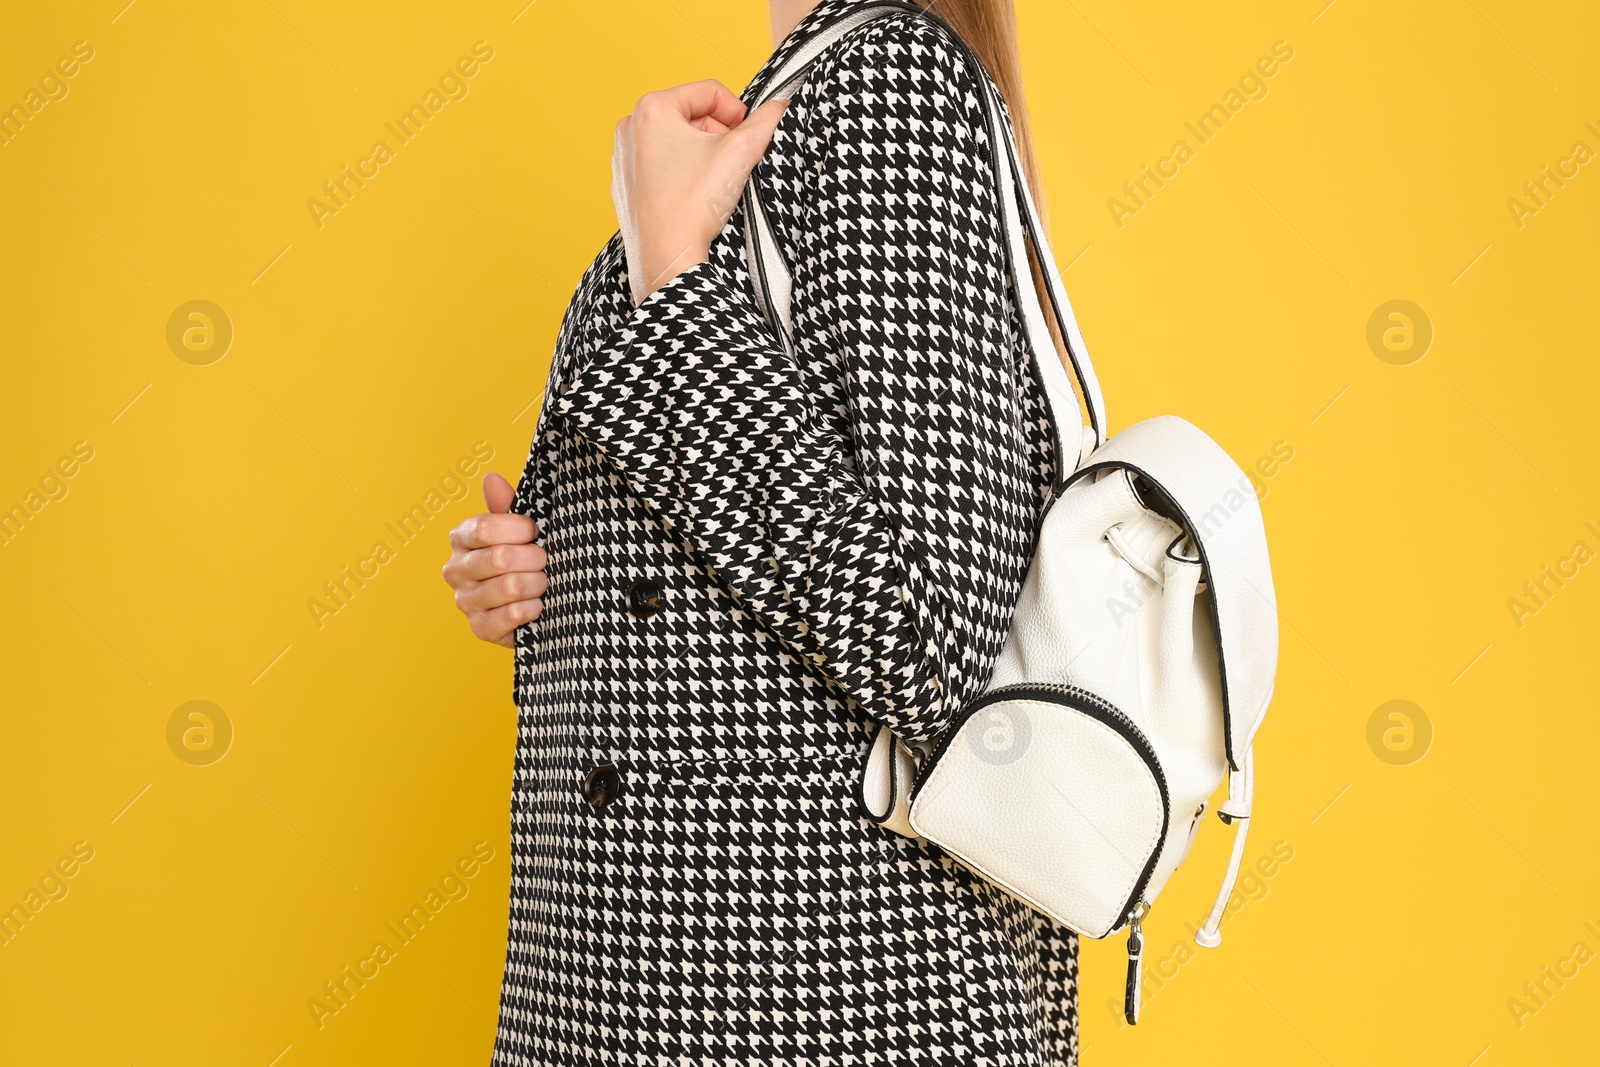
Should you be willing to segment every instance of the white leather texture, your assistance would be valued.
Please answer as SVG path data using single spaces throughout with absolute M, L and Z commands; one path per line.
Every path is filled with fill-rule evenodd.
M 991 676 L 989 693 L 1019 686 L 1065 685 L 1098 695 L 1133 723 L 1155 752 L 1170 804 L 1166 833 L 1140 898 L 1152 904 L 1189 851 L 1205 804 L 1230 770 L 1224 725 L 1224 668 L 1240 712 L 1233 719 L 1244 755 L 1271 694 L 1277 655 L 1276 612 L 1259 509 L 1247 478 L 1215 443 L 1180 418 L 1160 417 L 1131 426 L 1095 451 L 1046 514 L 1033 564 L 1014 613 L 1011 633 Z M 1058 772 L 1070 755 L 1034 741 L 1017 753 L 1002 775 L 985 775 L 961 757 L 947 770 L 945 762 L 970 748 L 985 724 L 974 719 L 963 722 L 912 796 L 909 820 L 915 830 L 1081 934 L 1101 936 L 1125 919 L 1131 902 L 1106 890 L 1124 883 L 1126 857 L 1140 854 L 1145 841 L 1111 816 L 1094 827 L 1113 851 L 1084 848 L 1066 856 L 1056 844 L 1068 830 L 1057 805 L 1035 806 L 1041 786 L 1067 798 L 1073 811 L 1130 811 L 1143 806 L 1142 792 L 1121 779 Z M 1248 776 L 1227 804 L 1230 815 L 1249 815 Z M 936 804 L 928 803 L 935 779 L 947 779 Z M 1152 508 L 1180 513 L 1182 526 Z M 1019 829 L 1019 811 L 1037 814 Z M 1051 738 L 1070 737 L 1054 727 Z
M 1162 841 L 1163 802 L 1155 777 L 1143 758 L 1112 727 L 1067 706 L 1039 699 L 1018 699 L 991 704 L 977 711 L 944 751 L 918 790 L 911 814 L 915 827 L 981 874 L 1078 932 L 1100 938 L 1116 927 L 1147 862 Z M 1078 870 L 1093 876 L 1062 876 Z
M 1166 782 L 1172 812 L 1161 854 L 1142 897 L 1152 903 L 1189 849 L 1200 808 L 1226 775 L 1220 694 L 1207 591 L 1200 591 L 1201 568 L 1178 525 L 1144 507 L 1126 471 L 1109 470 L 1074 483 L 1046 515 L 1032 568 L 1017 605 L 1010 636 L 990 679 L 990 691 L 1026 684 L 1071 685 L 1099 695 L 1134 723 L 1155 751 Z M 1042 818 L 1026 824 L 1033 841 L 1016 834 L 997 835 L 989 845 L 962 835 L 945 808 L 924 810 L 925 787 L 913 798 L 912 826 L 981 870 L 1030 868 L 1010 880 L 1055 889 L 1050 899 L 1028 897 L 1036 906 L 1080 933 L 1099 937 L 1119 923 L 1127 909 L 1126 893 L 1116 900 L 1090 887 L 1121 883 L 1121 865 L 1103 863 L 1103 851 L 1061 857 L 1050 843 L 1061 827 Z M 1058 774 L 1050 768 L 1065 755 L 1033 743 L 1021 754 L 1000 787 L 963 786 L 959 793 L 969 811 L 962 818 L 1004 823 L 1038 790 L 1031 780 L 1042 773 L 1083 810 L 1134 808 L 1142 803 L 1139 789 L 1108 796 L 1121 780 Z M 1119 824 L 1109 820 L 1097 828 L 1120 856 L 1137 854 L 1143 841 L 1122 836 Z M 1004 800 L 996 794 L 1009 784 L 1016 794 Z M 1084 910 L 1087 902 L 1112 911 Z M 1159 584 L 1142 571 L 1161 575 Z M 957 740 L 946 751 L 961 751 Z
M 1129 426 L 1094 453 L 1073 477 L 1079 480 L 1109 469 L 1137 470 L 1154 483 L 1183 511 L 1203 557 L 1221 642 L 1229 756 L 1235 767 L 1251 743 L 1273 693 L 1279 641 L 1276 602 L 1263 521 L 1253 485 L 1222 448 L 1199 429 L 1176 416 L 1160 416 Z

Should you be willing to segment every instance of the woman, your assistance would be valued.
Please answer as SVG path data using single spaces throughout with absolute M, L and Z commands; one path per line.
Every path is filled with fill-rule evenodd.
M 857 28 L 822 54 L 788 106 L 746 107 L 714 82 L 649 94 L 618 127 L 613 189 L 621 230 L 588 269 L 567 311 L 530 456 L 518 490 L 493 474 L 484 482 L 489 511 L 458 526 L 446 574 L 479 637 L 514 646 L 519 729 L 512 803 L 514 866 L 508 949 L 495 1064 L 724 1062 L 1072 1064 L 1076 1058 L 1076 939 L 924 846 L 862 819 L 855 787 L 877 723 L 913 741 L 935 736 L 983 685 L 1006 632 L 1056 460 L 1047 410 L 1010 287 L 977 69 L 950 28 L 913 11 Z M 752 174 L 794 275 L 792 359 L 757 309 L 745 267 L 738 193 Z M 1021 114 L 1011 0 L 938 0 L 938 15 L 958 27 Z M 856 6 L 855 0 L 770 0 L 777 51 L 750 91 L 800 42 Z

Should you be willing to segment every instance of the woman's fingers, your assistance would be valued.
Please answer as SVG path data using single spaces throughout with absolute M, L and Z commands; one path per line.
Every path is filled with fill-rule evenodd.
M 460 582 L 486 581 L 507 573 L 544 571 L 548 562 L 544 548 L 533 544 L 519 545 L 497 545 L 453 554 L 445 569 L 445 578 L 453 584 Z
M 748 113 L 746 105 L 722 83 L 708 79 L 649 94 L 641 98 L 630 117 L 617 124 L 613 157 L 612 189 L 628 271 L 630 294 L 635 305 L 687 268 L 706 259 L 712 243 L 725 224 L 754 165 L 765 151 L 786 105 L 780 101 Z
M 539 529 L 530 517 L 508 513 L 516 493 L 506 478 L 491 472 L 481 482 L 488 511 L 468 518 L 450 532 L 452 555 L 442 569 L 443 577 L 455 592 L 455 604 L 468 618 L 473 633 L 481 639 L 508 646 L 514 645 L 516 628 L 537 618 L 542 611 L 542 597 L 549 586 L 544 570 L 548 561 L 544 548 L 532 543 Z
M 515 492 L 510 482 L 497 472 L 489 472 L 483 478 L 482 487 L 487 510 L 492 513 L 507 514 L 514 500 Z
M 486 611 L 473 611 L 463 608 L 467 612 L 472 632 L 481 639 L 511 647 L 514 643 L 514 631 L 520 626 L 537 619 L 542 611 L 542 602 L 538 600 L 518 602 Z
M 625 159 L 631 133 L 632 121 L 632 115 L 621 117 L 614 128 L 613 151 L 613 164 L 614 170 L 620 160 Z
M 542 572 L 547 568 L 548 558 L 543 548 L 536 545 L 497 545 L 475 550 L 456 550 L 442 568 L 443 577 L 452 587 L 459 588 L 496 578 L 505 574 Z
M 497 544 L 525 544 L 533 541 L 537 535 L 537 525 L 530 517 L 521 515 L 486 512 L 469 517 L 449 532 L 452 548 L 470 550 Z
M 463 582 L 456 586 L 456 603 L 465 614 L 481 613 L 522 602 L 540 600 L 548 588 L 548 580 L 542 571 L 505 573 L 483 581 Z
M 675 111 L 684 121 L 692 123 L 697 119 L 710 117 L 725 127 L 737 126 L 746 114 L 746 105 L 726 86 L 713 78 L 647 94 L 640 101 L 635 114 L 653 116 L 659 111 Z
M 542 571 L 505 573 L 483 581 L 465 584 L 457 589 L 458 600 L 465 608 L 483 612 L 524 601 L 540 600 L 548 588 L 548 580 Z
M 740 172 L 747 175 L 766 152 L 777 127 L 789 104 L 788 100 L 773 100 L 761 105 L 723 139 L 724 151 L 730 154 Z

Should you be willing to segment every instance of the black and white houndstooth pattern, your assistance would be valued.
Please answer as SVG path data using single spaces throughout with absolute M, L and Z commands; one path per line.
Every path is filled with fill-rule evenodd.
M 875 720 L 912 739 L 934 736 L 986 681 L 1024 576 L 1053 460 L 1049 422 L 1008 284 L 976 76 L 942 27 L 912 14 L 870 24 L 826 51 L 786 115 L 755 177 L 794 272 L 795 360 L 787 358 L 750 295 L 737 214 L 703 263 L 632 309 L 620 241 L 614 238 L 587 272 L 569 308 L 515 510 L 538 519 L 551 562 L 543 616 L 517 634 L 515 694 L 520 713 L 513 796 L 513 880 L 508 951 L 494 1064 L 1070 1064 L 1076 1061 L 1076 939 L 925 847 L 862 820 L 855 790 Z M 586 772 L 602 764 L 618 768 L 620 796 L 596 811 L 580 795 Z M 643 577 L 665 591 L 659 612 L 641 619 L 628 611 L 627 588 Z M 851 3 L 825 0 L 779 54 Z

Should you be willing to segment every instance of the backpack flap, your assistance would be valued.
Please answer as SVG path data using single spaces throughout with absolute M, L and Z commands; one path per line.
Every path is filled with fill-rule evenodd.
M 1263 521 L 1253 484 L 1221 447 L 1191 423 L 1174 416 L 1159 416 L 1129 426 L 1096 451 L 1072 477 L 1072 483 L 1106 469 L 1124 469 L 1169 501 L 1177 513 L 1174 517 L 1192 533 L 1208 582 L 1222 689 L 1226 752 L 1231 769 L 1237 773 L 1266 712 L 1273 691 L 1278 655 L 1278 618 Z M 1230 794 L 1231 814 L 1241 817 L 1249 813 L 1233 801 L 1244 801 Z

